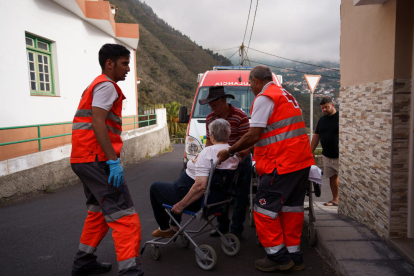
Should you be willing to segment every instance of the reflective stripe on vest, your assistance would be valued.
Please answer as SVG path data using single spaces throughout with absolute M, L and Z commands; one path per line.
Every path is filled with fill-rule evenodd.
M 272 247 L 264 247 L 264 251 L 265 250 L 267 254 L 274 254 L 281 250 L 284 246 L 285 248 L 285 244 L 283 242 L 282 244 Z
M 262 214 L 269 217 L 273 219 L 276 219 L 278 217 L 278 213 L 277 212 L 273 212 L 260 207 L 256 205 L 254 205 L 254 211 L 258 213 Z
M 90 109 L 78 109 L 75 114 L 75 117 L 92 117 L 92 110 Z M 107 117 L 110 120 L 116 123 L 121 126 L 122 126 L 122 118 L 119 117 L 115 114 L 109 111 Z
M 291 117 L 274 123 L 266 126 L 266 128 L 264 128 L 262 133 L 266 133 L 283 127 L 296 123 L 302 122 L 303 120 L 302 114 L 297 116 Z
M 72 126 L 72 130 L 85 129 L 93 130 L 92 127 L 92 123 L 73 123 Z M 107 125 L 106 126 L 107 129 L 112 131 L 114 134 L 121 135 L 122 133 L 122 131 L 111 126 Z
M 299 213 L 304 212 L 304 206 L 283 206 L 282 208 L 282 212 L 294 212 Z
M 290 131 L 286 132 L 273 136 L 260 140 L 259 142 L 255 144 L 255 147 L 265 146 L 291 138 L 292 138 L 305 134 L 307 134 L 307 132 L 305 128 L 299 128 L 301 129 L 297 129 Z
M 110 215 L 106 215 L 105 218 L 106 222 L 115 222 L 117 220 L 122 218 L 123 217 L 136 213 L 134 207 L 130 207 L 130 208 L 116 212 Z

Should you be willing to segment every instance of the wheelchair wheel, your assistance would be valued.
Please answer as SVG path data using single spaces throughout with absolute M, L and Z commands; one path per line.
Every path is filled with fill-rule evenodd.
M 310 246 L 315 246 L 316 242 L 316 237 L 315 228 L 313 224 L 309 224 L 308 227 L 308 241 Z
M 152 256 L 154 260 L 159 260 L 161 256 L 161 253 L 158 245 L 151 245 L 152 252 Z
M 240 241 L 236 235 L 229 233 L 222 236 L 224 236 L 224 237 L 230 245 L 228 246 L 226 246 L 223 242 L 221 243 L 222 249 L 226 255 L 231 256 L 233 256 L 237 254 L 240 250 Z
M 182 245 L 184 248 L 188 248 L 190 244 L 190 242 L 188 238 L 184 235 L 181 235 L 180 237 L 182 244 Z
M 200 268 L 204 270 L 212 270 L 215 266 L 217 262 L 217 257 L 216 253 L 212 247 L 208 245 L 200 245 L 199 248 L 205 255 L 206 256 L 206 260 L 203 261 L 197 254 L 197 251 L 196 254 L 196 261 Z

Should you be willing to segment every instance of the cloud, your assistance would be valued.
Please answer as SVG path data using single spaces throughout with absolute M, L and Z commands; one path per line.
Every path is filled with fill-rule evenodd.
M 257 12 L 250 44 L 251 48 L 292 59 L 296 59 L 304 61 L 326 61 L 339 62 L 340 16 L 340 0 L 260 0 Z M 205 48 L 216 50 L 240 46 L 243 40 L 250 4 L 250 0 L 211 0 L 205 1 L 183 0 L 146 0 L 145 2 L 153 9 L 156 14 L 170 25 L 185 34 Z M 253 0 L 244 45 L 248 46 L 257 0 Z M 265 60 L 268 56 L 249 50 L 249 58 Z M 218 52 L 229 58 L 237 49 L 225 51 Z

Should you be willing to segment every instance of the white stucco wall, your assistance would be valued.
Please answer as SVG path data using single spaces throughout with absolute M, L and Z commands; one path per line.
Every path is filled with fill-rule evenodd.
M 98 62 L 98 52 L 101 46 L 106 43 L 123 44 L 50 0 L 19 0 L 17 1 L 2 1 L 1 5 L 2 15 L 0 19 L 0 36 L 3 40 L 0 44 L 0 95 L 2 110 L 0 114 L 0 127 L 40 124 L 71 121 L 79 103 L 80 97 L 85 88 L 102 72 Z M 25 32 L 33 34 L 53 41 L 53 61 L 56 97 L 36 96 L 30 96 L 28 73 L 28 68 L 26 55 Z M 131 52 L 131 69 L 125 81 L 118 83 L 127 98 L 124 102 L 123 116 L 136 115 L 135 74 L 135 68 L 133 56 L 133 49 L 125 45 Z

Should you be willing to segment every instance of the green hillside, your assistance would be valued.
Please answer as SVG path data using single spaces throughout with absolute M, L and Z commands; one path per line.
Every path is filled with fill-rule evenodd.
M 158 103 L 169 103 L 174 101 L 191 106 L 197 86 L 197 74 L 211 69 L 216 65 L 231 65 L 231 62 L 227 58 L 204 49 L 193 41 L 187 36 L 170 26 L 156 15 L 150 7 L 144 3 L 137 0 L 110 0 L 110 3 L 118 6 L 118 10 L 116 22 L 123 23 L 139 23 L 139 28 L 140 36 L 138 48 L 136 52 L 137 62 L 137 77 L 142 79 L 141 83 L 138 87 L 139 95 L 138 101 L 140 106 Z

